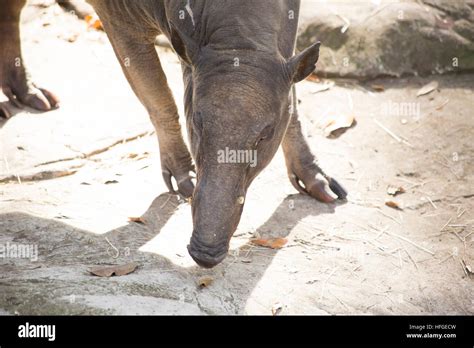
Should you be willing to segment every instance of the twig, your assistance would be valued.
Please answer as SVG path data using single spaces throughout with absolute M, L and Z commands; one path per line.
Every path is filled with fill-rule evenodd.
M 409 258 L 412 262 L 417 270 L 418 270 L 418 266 L 416 262 L 405 248 L 403 248 L 403 249 L 408 256 Z
M 437 160 L 434 161 L 442 165 L 447 168 L 451 168 L 449 165 Z
M 468 275 L 465 265 L 461 259 L 459 260 L 463 270 L 466 276 L 469 277 L 469 273 Z
M 386 226 L 386 228 L 384 230 L 380 231 L 378 235 L 373 239 L 374 241 L 381 237 L 385 232 L 388 228 L 388 226 Z
M 446 99 L 444 102 L 436 107 L 435 110 L 441 110 L 447 103 L 448 105 L 449 100 L 450 99 Z
M 415 147 L 412 144 L 398 136 L 390 130 L 383 125 L 377 120 L 374 117 L 374 122 L 382 129 L 400 143 L 403 143 L 411 147 Z
M 116 251 L 116 255 L 115 256 L 111 256 L 115 259 L 119 257 L 120 253 L 120 251 L 109 241 L 107 237 L 105 237 L 105 239 L 110 246 Z M 108 254 L 108 250 L 107 248 L 107 252 Z
M 460 179 L 459 175 L 456 173 L 452 167 L 449 167 L 450 170 L 454 176 L 458 179 Z
M 437 209 L 437 207 L 431 199 L 430 197 L 426 196 L 427 199 L 434 208 L 435 209 Z
M 451 232 L 454 233 L 459 240 L 464 243 L 467 242 L 461 238 L 457 232 Z
M 355 187 L 356 185 L 356 189 L 357 188 L 361 180 L 365 173 L 365 172 L 364 170 L 357 180 Z
M 422 185 L 426 184 L 424 183 L 416 183 L 407 179 L 403 178 L 399 178 L 399 180 L 400 180 L 415 186 Z
M 448 225 L 452 220 L 454 218 L 451 217 L 440 230 L 441 233 Z
M 124 143 L 139 139 L 144 136 L 153 134 L 153 132 L 146 131 L 148 132 L 143 132 L 137 135 L 122 139 L 118 140 L 107 146 L 99 149 L 94 150 L 88 153 L 84 153 L 80 155 L 71 157 L 54 160 L 37 164 L 33 167 L 37 167 L 56 163 L 61 162 L 69 161 L 79 159 L 83 159 L 91 157 L 107 151 L 116 146 L 120 144 L 124 144 Z
M 391 219 L 397 223 L 401 225 L 401 223 L 393 217 L 383 212 L 382 210 L 378 209 L 378 213 L 379 212 L 383 215 Z
M 166 206 L 169 201 L 173 195 L 171 194 L 169 194 L 167 200 L 160 206 L 160 210 L 161 209 Z
M 439 262 L 438 264 L 441 264 L 445 262 L 451 258 L 452 258 L 455 256 L 451 253 L 449 256 Z
M 390 232 L 387 231 L 386 233 L 393 236 L 405 241 L 422 250 L 432 255 L 436 255 L 435 254 L 433 251 L 429 250 L 405 237 L 399 235 L 394 233 Z
M 330 278 L 336 271 L 339 267 L 338 266 L 333 269 L 333 270 L 325 280 L 324 280 L 321 292 L 319 299 L 319 301 L 321 301 L 323 297 L 324 291 L 327 283 Z
M 346 309 L 350 311 L 350 308 L 341 300 L 334 294 L 331 292 L 329 293 L 334 296 Z
M 345 24 L 341 29 L 342 30 L 340 30 L 343 35 L 346 32 L 350 25 L 351 24 L 349 20 L 345 17 L 337 13 L 336 12 L 336 16 L 337 16 L 342 20 L 343 20 Z

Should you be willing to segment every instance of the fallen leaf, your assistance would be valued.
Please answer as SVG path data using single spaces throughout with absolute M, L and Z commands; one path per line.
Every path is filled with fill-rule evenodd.
M 239 260 L 243 263 L 251 263 L 252 261 L 252 259 L 248 258 L 242 258 Z
M 103 27 L 101 22 L 98 16 L 96 15 L 87 15 L 85 18 L 86 23 L 87 23 L 89 28 L 93 28 L 97 30 L 103 30 Z
M 200 288 L 204 288 L 209 286 L 213 281 L 213 278 L 209 276 L 203 276 L 205 277 L 201 277 L 198 281 L 198 285 Z
M 128 221 L 142 224 L 145 224 L 145 221 L 141 218 L 143 217 L 130 217 L 129 216 Z
M 347 129 L 354 125 L 355 121 L 355 117 L 351 114 L 344 114 L 337 116 L 333 116 L 325 118 L 322 123 L 324 133 L 327 138 L 332 136 L 337 137 L 343 133 Z
M 396 201 L 386 200 L 385 202 L 385 206 L 386 205 L 392 208 L 400 210 L 403 210 L 399 203 L 395 202 Z
M 130 153 L 127 157 L 132 159 L 138 156 L 138 154 L 134 153 Z
M 134 262 L 133 262 L 121 265 L 105 266 L 98 266 L 91 269 L 89 269 L 89 272 L 94 275 L 101 277 L 110 277 L 114 275 L 117 276 L 121 276 L 126 275 L 135 271 L 138 266 L 138 264 Z
M 374 84 L 370 86 L 372 87 L 371 88 L 375 91 L 380 92 L 385 91 L 385 89 L 383 85 L 375 84 Z
M 277 315 L 282 311 L 283 307 L 284 306 L 280 303 L 277 303 L 273 305 L 271 311 L 272 311 L 272 315 L 276 316 Z
M 432 92 L 438 88 L 438 83 L 437 81 L 433 81 L 429 83 L 420 88 L 417 93 L 417 97 L 428 94 Z
M 116 180 L 109 180 L 104 183 L 104 184 L 108 185 L 109 184 L 115 184 L 119 182 Z
M 285 238 L 273 238 L 269 239 L 255 239 L 251 240 L 252 243 L 256 245 L 273 249 L 280 249 L 284 247 L 288 242 L 289 241 Z
M 405 193 L 405 189 L 402 187 L 400 186 L 396 187 L 398 186 L 389 185 L 387 189 L 387 193 L 390 195 L 395 196 L 398 194 L 403 193 Z
M 319 82 L 321 81 L 319 77 L 315 74 L 310 74 L 306 79 L 307 81 L 314 82 Z

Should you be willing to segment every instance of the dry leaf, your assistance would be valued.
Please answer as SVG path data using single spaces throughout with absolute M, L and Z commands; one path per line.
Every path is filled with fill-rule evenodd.
M 428 94 L 432 92 L 438 88 L 438 83 L 437 81 L 433 81 L 429 83 L 428 83 L 418 90 L 417 95 L 417 97 Z
M 355 122 L 355 117 L 350 114 L 342 114 L 342 115 L 330 117 L 325 118 L 323 122 L 324 133 L 326 137 L 337 136 L 341 134 L 335 134 L 335 131 L 342 129 L 350 128 Z
M 400 186 L 396 187 L 398 186 L 389 185 L 387 189 L 387 193 L 390 195 L 395 196 L 398 194 L 403 193 L 405 193 L 405 189 L 402 187 Z
M 273 249 L 280 249 L 284 247 L 288 242 L 289 241 L 285 238 L 273 238 L 269 239 L 255 239 L 251 240 L 252 243 L 256 245 Z
M 97 30 L 103 30 L 103 27 L 101 22 L 97 15 L 88 15 L 85 17 L 85 21 L 87 22 L 89 28 L 93 28 Z
M 371 85 L 371 88 L 375 91 L 380 92 L 385 91 L 385 89 L 383 85 L 382 85 L 375 84 Z
M 399 203 L 395 202 L 396 201 L 386 200 L 385 202 L 385 206 L 386 205 L 392 208 L 400 210 L 403 210 Z
M 272 315 L 276 316 L 277 315 L 282 311 L 283 307 L 284 306 L 280 303 L 277 303 L 273 305 L 271 311 L 272 311 Z
M 126 275 L 135 271 L 138 266 L 138 264 L 134 262 L 133 262 L 121 265 L 105 266 L 98 266 L 91 269 L 88 271 L 92 274 L 101 277 L 110 277 L 114 275 L 119 276 L 121 276 Z
M 213 278 L 209 276 L 204 276 L 198 280 L 198 286 L 201 288 L 207 287 L 213 282 Z
M 239 260 L 243 263 L 251 263 L 252 261 L 252 259 L 248 258 L 242 258 Z
M 128 221 L 142 224 L 145 224 L 145 221 L 141 218 L 143 217 L 130 217 L 129 216 Z
M 314 82 L 319 82 L 321 81 L 319 77 L 315 74 L 310 74 L 306 79 L 307 81 Z
M 104 184 L 108 185 L 109 184 L 115 184 L 119 182 L 116 180 L 109 180 L 104 183 Z

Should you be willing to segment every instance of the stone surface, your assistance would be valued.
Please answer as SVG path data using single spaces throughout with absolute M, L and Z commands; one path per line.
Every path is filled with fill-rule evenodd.
M 318 39 L 322 42 L 320 58 L 317 67 L 318 74 L 324 76 L 354 77 L 363 79 L 379 76 L 425 75 L 474 70 L 474 1 L 426 0 L 422 2 L 410 1 L 393 1 L 351 2 L 303 0 L 298 42 L 298 48 L 302 49 Z
M 300 112 L 312 147 L 325 171 L 337 178 L 349 191 L 348 202 L 326 205 L 296 193 L 287 177 L 281 151 L 250 187 L 241 222 L 231 242 L 231 252 L 224 262 L 210 271 L 197 267 L 186 252 L 192 224 L 189 205 L 168 193 L 161 177 L 157 142 L 153 134 L 119 144 L 89 158 L 66 161 L 63 157 L 101 148 L 152 128 L 147 116 L 126 83 L 104 33 L 88 31 L 81 22 L 49 6 L 24 25 L 25 57 L 35 77 L 63 97 L 62 108 L 42 115 L 19 110 L 9 121 L 0 119 L 0 172 L 18 176 L 53 169 L 71 169 L 80 165 L 74 174 L 49 180 L 0 182 L 0 245 L 32 245 L 38 248 L 37 260 L 15 257 L 0 258 L 0 314 L 270 314 L 277 303 L 282 305 L 281 314 L 474 314 L 473 281 L 461 268 L 461 259 L 473 263 L 474 179 L 472 130 L 474 126 L 472 115 L 474 80 L 473 74 L 376 80 L 367 83 L 338 79 L 323 93 L 319 84 L 305 81 L 298 86 Z M 353 113 L 358 124 L 336 139 L 324 138 L 320 124 L 324 118 Z M 182 85 L 178 60 L 169 50 L 158 49 L 176 100 L 181 100 Z M 92 266 L 128 263 L 134 261 L 140 265 L 133 273 L 121 277 L 99 278 L 87 272 Z M 407 192 L 394 198 L 405 206 L 403 211 L 396 211 L 384 205 L 388 185 L 403 186 Z M 250 240 L 254 238 L 286 237 L 290 242 L 280 251 L 254 246 Z M 417 91 L 434 78 L 439 89 L 417 98 Z M 411 145 L 396 140 L 375 123 L 374 119 Z M 198 280 L 205 276 L 214 279 L 207 288 L 198 288 Z M 71 31 L 80 33 L 73 43 L 62 37 Z M 129 222 L 129 217 L 143 217 L 144 224 Z M 62 160 L 52 165 L 38 165 L 44 160 Z

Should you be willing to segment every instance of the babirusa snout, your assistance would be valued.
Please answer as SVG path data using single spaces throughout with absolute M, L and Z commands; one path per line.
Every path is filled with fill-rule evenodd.
M 245 188 L 240 173 L 234 171 L 232 167 L 226 170 L 221 167 L 218 171 L 208 168 L 199 176 L 192 202 L 192 210 L 194 230 L 188 246 L 189 253 L 198 265 L 208 268 L 214 267 L 225 259 L 229 249 L 229 242 L 238 225 L 243 208 L 245 199 Z

